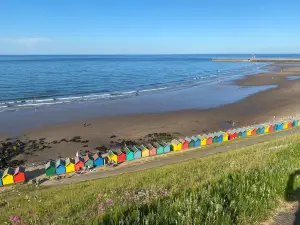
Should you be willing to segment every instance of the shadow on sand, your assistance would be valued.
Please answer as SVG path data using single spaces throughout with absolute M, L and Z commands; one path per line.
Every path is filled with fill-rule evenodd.
M 285 200 L 289 202 L 298 202 L 297 209 L 297 211 L 294 216 L 295 217 L 293 223 L 293 225 L 300 225 L 300 210 L 299 206 L 300 200 L 300 187 L 294 188 L 294 185 L 296 177 L 300 175 L 300 170 L 296 170 L 294 173 L 290 174 L 286 187 L 285 194 Z

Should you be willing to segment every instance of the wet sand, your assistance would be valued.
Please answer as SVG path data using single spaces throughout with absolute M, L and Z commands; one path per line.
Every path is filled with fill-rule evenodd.
M 87 120 L 79 120 L 76 122 L 65 123 L 34 129 L 30 129 L 26 131 L 26 136 L 22 136 L 21 138 L 37 139 L 44 138 L 49 142 L 60 140 L 64 138 L 69 140 L 75 136 L 79 136 L 90 142 L 84 143 L 62 142 L 58 144 L 52 144 L 51 148 L 36 152 L 32 155 L 19 156 L 19 158 L 32 162 L 38 162 L 44 160 L 54 159 L 60 157 L 74 156 L 77 150 L 86 150 L 95 151 L 95 147 L 100 147 L 104 145 L 108 147 L 115 142 L 120 142 L 124 139 L 142 142 L 148 134 L 157 133 L 169 133 L 175 136 L 199 134 L 212 131 L 225 130 L 233 126 L 225 121 L 235 121 L 235 126 L 239 127 L 273 120 L 274 116 L 278 119 L 281 118 L 300 116 L 300 105 L 297 103 L 300 96 L 300 80 L 289 80 L 288 77 L 300 75 L 300 66 L 294 65 L 276 65 L 276 71 L 269 72 L 247 76 L 242 79 L 234 81 L 233 84 L 243 88 L 257 86 L 274 85 L 270 89 L 251 95 L 236 102 L 208 109 L 202 109 L 184 110 L 161 113 L 141 113 L 137 114 L 104 116 Z M 234 95 L 239 92 L 227 92 L 226 89 L 221 93 L 225 96 L 228 95 Z M 203 96 L 193 96 L 195 100 L 199 99 L 203 99 Z M 209 103 L 211 94 L 209 94 L 205 98 Z M 175 98 L 170 101 L 177 101 Z

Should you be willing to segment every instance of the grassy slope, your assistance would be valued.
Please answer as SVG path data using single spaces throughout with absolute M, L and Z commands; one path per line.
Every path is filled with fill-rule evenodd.
M 155 168 L 139 172 L 98 180 L 57 187 L 45 187 L 38 189 L 31 186 L 21 186 L 12 191 L 8 191 L 0 194 L 0 225 L 7 221 L 11 215 L 19 215 L 28 224 L 107 224 L 145 224 L 251 224 L 265 219 L 269 212 L 277 207 L 284 193 L 289 174 L 300 167 L 300 135 L 294 135 L 289 137 L 233 151 L 204 158 L 195 159 L 178 164 Z M 113 203 L 105 203 L 111 199 Z M 97 197 L 100 192 L 102 197 Z

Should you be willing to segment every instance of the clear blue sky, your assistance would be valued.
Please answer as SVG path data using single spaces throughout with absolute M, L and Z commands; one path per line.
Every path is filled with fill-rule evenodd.
M 0 0 L 0 54 L 113 54 L 176 53 L 300 53 L 300 0 L 295 0 L 284 1 L 280 0 L 185 0 L 178 1 L 174 0 L 48 0 Z

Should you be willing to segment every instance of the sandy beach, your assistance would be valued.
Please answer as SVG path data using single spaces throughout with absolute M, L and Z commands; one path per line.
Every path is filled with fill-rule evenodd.
M 96 149 L 104 149 L 104 146 L 108 148 L 125 140 L 140 143 L 156 138 L 148 135 L 155 133 L 166 133 L 169 137 L 174 136 L 182 136 L 198 134 L 211 131 L 226 130 L 232 127 L 232 121 L 234 121 L 236 127 L 244 126 L 264 122 L 271 121 L 275 118 L 277 119 L 289 117 L 295 117 L 300 115 L 300 107 L 297 103 L 300 93 L 300 79 L 291 80 L 287 77 L 300 75 L 300 66 L 294 65 L 273 65 L 273 71 L 247 76 L 232 83 L 240 88 L 256 86 L 274 85 L 271 88 L 249 96 L 238 101 L 221 106 L 207 109 L 200 109 L 184 110 L 161 113 L 145 113 L 116 116 L 115 115 L 89 119 L 82 119 L 75 122 L 57 124 L 34 129 L 29 129 L 18 138 L 23 139 L 37 140 L 43 138 L 51 147 L 30 154 L 26 154 L 16 157 L 30 163 L 70 156 L 74 156 L 77 150 L 88 151 L 96 151 Z M 69 140 L 76 136 L 80 136 L 84 143 L 80 142 L 69 142 Z M 235 93 L 223 91 L 223 95 Z M 206 97 L 209 102 L 209 95 Z

